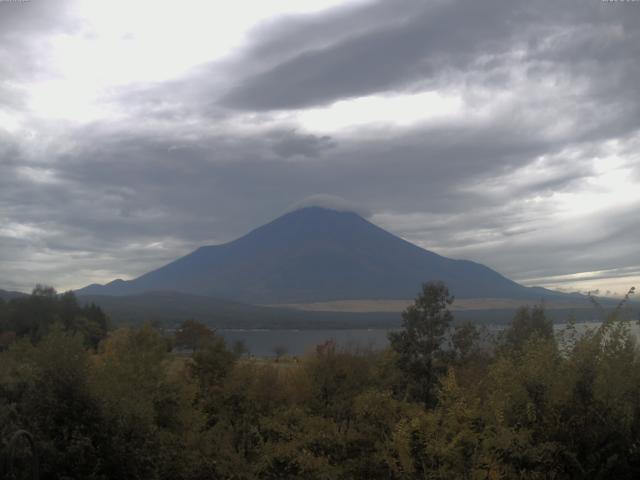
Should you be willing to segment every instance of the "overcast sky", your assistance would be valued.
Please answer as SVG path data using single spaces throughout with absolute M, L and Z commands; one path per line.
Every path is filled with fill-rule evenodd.
M 436 1 L 236 0 L 230 2 L 141 0 L 131 1 L 0 0 L 0 288 L 28 290 L 41 281 L 62 290 L 120 278 L 130 279 L 201 246 L 229 241 L 276 217 L 311 195 L 338 197 L 366 214 L 371 221 L 421 246 L 447 256 L 479 261 L 524 284 L 584 291 L 597 288 L 620 293 L 640 280 L 640 2 L 585 0 L 525 1 L 470 0 Z

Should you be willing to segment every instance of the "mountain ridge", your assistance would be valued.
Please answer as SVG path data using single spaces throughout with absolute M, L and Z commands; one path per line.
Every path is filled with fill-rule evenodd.
M 20 292 L 14 291 L 9 291 L 1 289 L 0 290 L 0 299 L 7 301 L 18 298 L 23 298 L 28 296 L 28 294 Z

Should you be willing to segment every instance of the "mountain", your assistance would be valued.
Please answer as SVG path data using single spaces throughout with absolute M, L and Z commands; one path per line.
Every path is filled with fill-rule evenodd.
M 308 207 L 291 212 L 226 244 L 202 247 L 175 261 L 130 281 L 116 280 L 105 285 L 91 285 L 78 291 L 78 295 L 130 295 L 153 291 L 169 291 L 209 296 L 253 304 L 297 303 L 352 299 L 409 299 L 415 297 L 422 283 L 429 280 L 443 280 L 457 298 L 505 298 L 538 300 L 562 295 L 545 289 L 524 287 L 483 265 L 471 261 L 450 259 L 418 247 L 376 226 L 355 213 L 315 207 Z

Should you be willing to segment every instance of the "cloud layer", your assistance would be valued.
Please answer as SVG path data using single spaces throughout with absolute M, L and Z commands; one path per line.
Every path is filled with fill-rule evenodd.
M 158 82 L 127 78 L 125 64 L 111 83 L 87 79 L 91 92 L 68 93 L 69 108 L 44 108 L 61 99 L 47 92 L 62 92 L 84 74 L 74 52 L 100 45 L 95 55 L 107 55 L 109 43 L 75 4 L 48 12 L 48 2 L 0 3 L 0 72 L 5 80 L 0 89 L 0 288 L 27 289 L 39 281 L 65 288 L 135 276 L 204 244 L 228 241 L 284 212 L 291 205 L 313 195 L 340 197 L 368 212 L 373 222 L 440 254 L 482 262 L 519 281 L 571 289 L 621 289 L 640 277 L 640 253 L 636 247 L 640 231 L 640 88 L 640 4 L 616 2 L 401 1 L 372 1 L 265 18 L 246 32 L 242 44 Z M 112 41 L 142 42 L 135 30 Z

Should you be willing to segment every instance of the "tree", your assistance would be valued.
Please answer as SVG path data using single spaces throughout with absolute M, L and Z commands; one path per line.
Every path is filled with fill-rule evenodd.
M 391 344 L 391 348 L 396 352 L 398 366 L 405 374 L 409 381 L 409 391 L 415 399 L 423 402 L 425 406 L 432 406 L 435 400 L 434 388 L 437 382 L 437 376 L 443 368 L 438 362 L 442 356 L 442 344 L 453 317 L 448 307 L 454 301 L 448 289 L 442 282 L 430 282 L 423 284 L 421 294 L 415 299 L 414 304 L 408 307 L 402 314 L 402 330 L 398 332 L 390 332 L 388 336 Z
M 106 338 L 109 326 L 108 317 L 99 307 L 93 304 L 81 306 L 74 293 L 70 291 L 60 295 L 51 287 L 37 285 L 29 297 L 12 299 L 4 308 L 0 304 L 0 335 L 8 332 L 17 338 L 28 337 L 32 342 L 36 343 L 46 336 L 54 325 L 59 324 L 64 331 L 82 334 L 85 344 L 95 349 L 102 340 Z
M 193 320 L 185 320 L 180 326 L 175 335 L 175 346 L 185 348 L 195 351 L 208 345 L 215 339 L 215 333 L 203 323 Z
M 478 349 L 478 343 L 480 339 L 480 331 L 473 323 L 467 322 L 460 325 L 456 325 L 451 336 L 451 346 L 452 354 L 457 362 L 463 363 L 469 360 Z
M 196 389 L 191 387 L 181 366 L 168 352 L 166 338 L 148 323 L 139 328 L 122 328 L 114 332 L 100 347 L 98 354 L 92 358 L 92 387 L 95 397 L 99 399 L 105 425 L 104 431 L 95 433 L 101 437 L 99 464 L 103 473 L 102 478 L 161 479 L 168 478 L 185 478 L 178 473 L 183 467 L 180 459 L 192 453 L 183 445 L 191 440 L 184 436 L 188 428 L 202 429 L 201 422 L 192 420 Z
M 506 347 L 519 352 L 523 347 L 531 338 L 536 337 L 547 340 L 552 340 L 554 336 L 552 321 L 546 317 L 544 307 L 540 305 L 532 308 L 525 306 L 519 308 L 516 313 L 509 327 L 505 330 L 503 340 Z
M 227 348 L 224 338 L 211 331 L 211 336 L 207 337 L 206 343 L 199 343 L 198 347 L 194 352 L 191 361 L 190 366 L 192 374 L 197 380 L 200 386 L 202 394 L 206 396 L 213 387 L 219 386 L 232 369 L 236 362 L 237 358 L 235 354 Z
M 2 380 L 0 388 L 0 442 L 4 433 L 24 429 L 30 432 L 37 441 L 42 478 L 79 478 L 88 479 L 105 478 L 95 474 L 100 463 L 97 459 L 99 448 L 97 439 L 104 426 L 100 416 L 99 401 L 91 392 L 90 377 L 91 360 L 84 346 L 82 335 L 62 330 L 61 323 L 52 327 L 50 332 L 36 346 L 27 341 L 18 342 L 7 352 L 0 354 L 0 376 Z M 3 470 L 0 462 L 0 477 Z

